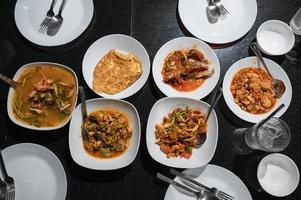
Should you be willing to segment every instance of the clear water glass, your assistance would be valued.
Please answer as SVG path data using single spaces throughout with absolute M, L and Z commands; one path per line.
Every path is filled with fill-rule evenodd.
M 287 57 L 288 61 L 294 64 L 300 64 L 301 62 L 301 6 L 290 21 L 290 26 L 293 31 L 295 34 L 295 38 L 296 38 L 294 47 L 291 51 L 286 54 L 286 59 Z
M 272 117 L 272 118 L 260 127 L 259 128 L 257 124 L 247 130 L 245 134 L 245 141 L 248 146 L 253 149 L 265 151 L 270 152 L 279 152 L 284 150 L 289 144 L 291 139 L 291 135 L 290 130 L 287 124 L 282 120 L 278 118 L 274 117 Z

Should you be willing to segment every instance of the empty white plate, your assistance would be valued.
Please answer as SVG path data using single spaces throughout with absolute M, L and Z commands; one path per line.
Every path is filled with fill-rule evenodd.
M 273 108 L 269 112 L 262 114 L 252 114 L 241 109 L 235 102 L 232 94 L 230 88 L 232 80 L 236 72 L 243 68 L 254 67 L 263 66 L 258 63 L 259 62 L 256 57 L 248 57 L 240 60 L 234 63 L 227 71 L 224 77 L 223 84 L 223 95 L 226 103 L 230 109 L 235 115 L 244 120 L 252 123 L 256 123 L 264 119 L 283 103 L 286 106 L 280 110 L 275 116 L 278 117 L 285 113 L 289 106 L 292 98 L 292 87 L 289 78 L 284 70 L 278 64 L 273 61 L 269 59 L 265 58 L 264 59 L 270 71 L 274 78 L 279 79 L 283 81 L 286 87 L 286 91 L 285 92 L 280 99 L 277 100 Z
M 60 161 L 56 156 L 56 155 L 46 148 L 42 146 L 36 144 L 28 143 L 22 143 L 10 146 L 2 150 L 3 157 L 6 167 L 8 174 L 14 178 L 15 185 L 16 191 L 15 196 L 15 200 L 61 200 L 66 198 L 67 188 L 67 181 L 65 172 L 63 167 Z
M 188 31 L 198 38 L 207 42 L 218 44 L 228 43 L 236 40 L 240 38 L 246 34 L 250 30 L 254 23 L 257 15 L 257 4 L 256 0 L 223 0 L 222 3 L 229 12 L 227 15 L 226 19 L 222 20 L 219 19 L 217 23 L 213 24 L 209 23 L 207 18 L 206 9 L 208 5 L 207 1 L 203 0 L 179 0 L 178 9 L 181 20 Z
M 124 90 L 118 93 L 111 95 L 103 92 L 97 93 L 100 96 L 107 98 L 117 99 L 121 99 L 126 98 L 134 94 L 140 90 L 144 85 L 148 78 L 150 70 L 150 61 L 149 56 L 146 50 L 140 42 L 133 38 L 129 36 L 120 34 L 111 34 L 113 35 L 108 35 L 101 38 L 94 42 L 88 49 L 84 56 L 82 67 L 82 72 L 85 80 L 87 84 L 90 88 L 92 90 L 93 77 L 93 73 L 96 66 L 102 57 L 106 54 L 112 49 L 115 49 L 121 52 L 128 53 L 133 53 L 141 60 L 143 72 L 139 79 L 134 82 L 134 83 Z
M 186 174 L 188 174 L 196 180 L 200 182 L 209 187 L 215 187 L 224 192 L 232 196 L 237 200 L 253 200 L 247 188 L 243 182 L 236 175 L 230 171 L 224 168 L 214 165 L 210 164 L 200 168 L 188 169 L 183 172 Z M 196 198 L 192 196 L 189 196 L 185 194 L 180 192 L 172 186 L 170 185 L 166 193 L 164 200 L 195 200 Z M 174 180 L 180 182 L 180 180 L 177 176 Z
M 137 154 L 139 148 L 141 133 L 141 128 L 139 115 L 137 111 L 133 105 L 125 101 L 121 100 L 98 98 L 100 99 L 92 99 L 86 101 L 88 114 L 94 111 L 105 108 L 110 108 L 114 109 L 119 110 L 127 115 L 131 124 L 132 128 L 132 136 L 130 140 L 130 144 L 126 151 L 117 157 L 106 159 L 102 159 L 89 155 L 86 151 L 83 146 L 83 142 L 81 136 L 81 129 L 82 119 L 81 108 L 81 104 L 79 104 L 72 114 L 69 131 L 69 147 L 72 158 L 76 163 L 84 167 L 97 170 L 109 170 L 118 169 L 126 166 L 130 164 L 135 158 Z
M 15 7 L 15 11 L 14 15 L 17 28 L 26 39 L 35 44 L 42 46 L 57 46 L 65 44 L 71 42 L 83 33 L 90 23 L 92 19 L 94 10 L 93 0 L 68 0 L 64 9 L 62 13 L 62 17 L 64 18 L 63 24 L 58 32 L 55 36 L 49 36 L 46 34 L 42 34 L 38 32 L 39 26 L 44 19 L 48 10 L 49 10 L 52 0 L 18 0 Z M 57 14 L 62 1 L 63 0 L 58 0 L 54 8 L 55 13 Z
M 197 100 L 188 98 L 178 97 L 166 97 L 161 99 L 154 104 L 149 115 L 147 124 L 146 137 L 147 148 L 152 158 L 158 162 L 167 166 L 179 168 L 193 168 L 203 166 L 210 162 L 215 152 L 217 144 L 218 136 L 218 122 L 216 114 L 214 110 L 212 112 L 207 122 L 207 128 L 208 126 L 206 141 L 198 148 L 194 148 L 192 151 L 192 155 L 189 159 L 177 157 L 171 158 L 167 158 L 165 154 L 160 150 L 160 145 L 156 144 L 155 131 L 155 126 L 162 121 L 164 117 L 177 108 L 186 108 L 187 106 L 190 108 L 198 108 L 207 113 L 209 106 L 207 103 Z
M 211 47 L 204 42 L 198 39 L 190 37 L 180 37 L 171 40 L 164 44 L 158 51 L 155 56 L 153 61 L 152 72 L 154 80 L 159 89 L 168 97 L 187 97 L 197 99 L 201 99 L 207 96 L 215 87 L 219 79 L 220 73 L 220 66 L 219 61 L 217 56 Z M 161 72 L 163 67 L 164 61 L 167 55 L 173 51 L 177 50 L 186 49 L 192 49 L 192 48 L 196 49 L 200 51 L 204 54 L 205 59 L 209 60 L 209 66 L 214 69 L 214 73 L 212 76 L 205 80 L 203 84 L 195 90 L 187 92 L 182 92 L 175 89 L 171 86 L 163 82 L 163 77 Z

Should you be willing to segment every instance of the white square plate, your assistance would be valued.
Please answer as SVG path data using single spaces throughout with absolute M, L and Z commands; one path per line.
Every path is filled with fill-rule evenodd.
M 81 134 L 82 115 L 81 112 L 81 105 L 77 106 L 72 115 L 69 131 L 69 146 L 71 155 L 73 160 L 78 164 L 84 167 L 97 170 L 109 170 L 118 169 L 126 166 L 130 164 L 135 158 L 137 154 L 139 148 L 141 133 L 140 123 L 140 119 L 137 111 L 133 105 L 125 101 L 120 100 L 108 99 L 102 99 L 97 99 L 86 100 L 88 114 L 94 111 L 105 108 L 110 108 L 122 111 L 127 115 L 131 124 L 133 130 L 131 139 L 130 144 L 127 150 L 123 153 L 120 156 L 108 159 L 102 159 L 94 157 L 88 154 L 84 149 Z
M 165 154 L 160 150 L 160 146 L 156 144 L 155 133 L 155 125 L 159 123 L 163 120 L 164 116 L 166 116 L 176 108 L 180 107 L 183 108 L 187 107 L 196 108 L 201 108 L 206 114 L 210 106 L 206 103 L 201 101 L 188 98 L 178 97 L 168 97 L 161 99 L 155 103 L 151 111 L 148 119 L 146 137 L 147 147 L 149 152 L 153 159 L 160 163 L 171 167 L 182 168 L 193 168 L 203 166 L 209 163 L 213 156 L 215 152 L 217 144 L 218 136 L 218 122 L 216 114 L 214 110 L 212 112 L 207 122 L 208 126 L 207 137 L 204 143 L 198 148 L 193 149 L 192 156 L 188 159 L 178 157 L 172 158 L 167 158 Z

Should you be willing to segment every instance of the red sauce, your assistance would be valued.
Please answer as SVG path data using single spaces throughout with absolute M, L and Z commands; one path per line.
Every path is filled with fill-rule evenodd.
M 125 152 L 126 152 L 126 150 L 124 151 L 119 152 L 115 151 L 111 151 L 110 156 L 111 157 L 105 157 L 98 151 L 93 152 L 85 150 L 89 155 L 100 159 L 109 159 L 120 156 L 122 154 Z
M 193 80 L 191 79 L 187 79 L 180 83 L 176 83 L 170 84 L 173 88 L 179 91 L 183 92 L 187 92 L 192 91 L 196 89 L 202 85 L 205 81 L 204 79 Z

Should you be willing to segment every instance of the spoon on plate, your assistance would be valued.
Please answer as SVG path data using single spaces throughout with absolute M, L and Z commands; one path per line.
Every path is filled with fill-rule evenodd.
M 0 73 L 0 79 L 9 84 L 12 88 L 16 90 L 17 86 L 22 83 L 15 81 Z
M 59 11 L 57 15 L 52 18 L 47 29 L 47 35 L 52 36 L 54 36 L 59 30 L 60 29 L 63 22 L 63 20 L 62 13 L 68 0 L 63 0 L 59 9 Z
M 208 6 L 206 8 L 206 12 L 209 23 L 213 24 L 217 22 L 220 16 L 220 11 L 216 4 L 213 3 L 213 0 L 208 0 Z
M 214 99 L 212 104 L 210 106 L 208 110 L 208 112 L 205 119 L 205 123 L 207 122 L 212 111 L 218 102 L 222 94 L 222 92 L 223 92 L 221 87 L 217 87 L 214 92 L 214 94 L 213 99 Z M 196 145 L 197 149 L 200 145 L 202 145 L 206 139 L 206 134 L 197 134 L 196 137 Z
M 82 136 L 85 141 L 88 141 L 88 135 L 87 137 L 88 132 L 85 127 L 85 123 L 86 123 L 88 119 L 87 110 L 85 94 L 83 86 L 79 86 L 79 91 L 81 99 L 81 105 L 82 119 L 82 123 L 81 130 Z
M 262 63 L 269 75 L 272 79 L 272 85 L 275 91 L 275 96 L 278 98 L 280 98 L 284 93 L 286 89 L 284 82 L 278 79 L 273 78 L 273 77 L 268 68 L 263 58 L 260 50 L 257 44 L 257 43 L 254 42 L 250 44 L 250 46 L 252 50 L 260 62 Z

